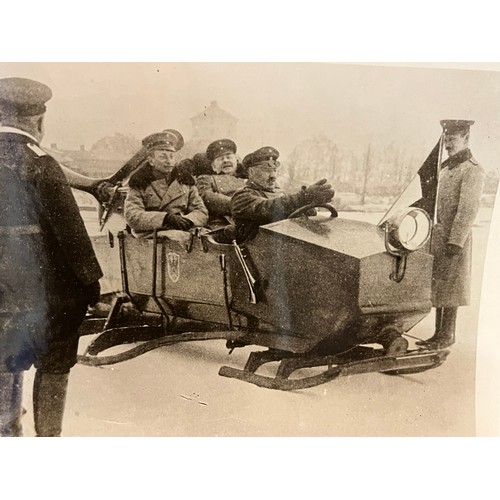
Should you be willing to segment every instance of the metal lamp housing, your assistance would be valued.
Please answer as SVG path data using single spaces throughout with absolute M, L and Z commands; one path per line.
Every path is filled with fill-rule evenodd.
M 419 249 L 423 247 L 430 237 L 432 224 L 429 216 L 425 210 L 410 207 L 396 214 L 385 223 L 386 237 L 386 244 L 387 250 L 391 253 L 398 253 L 396 254 L 411 252 Z

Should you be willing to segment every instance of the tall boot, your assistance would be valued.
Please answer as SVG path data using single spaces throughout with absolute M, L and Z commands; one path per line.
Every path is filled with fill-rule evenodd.
M 419 346 L 430 346 L 428 345 L 435 342 L 438 340 L 443 324 L 443 314 L 444 308 L 436 308 L 435 323 L 435 331 L 432 337 L 429 338 L 429 339 L 417 341 L 414 343 Z
M 35 432 L 38 437 L 59 437 L 61 434 L 63 417 L 65 405 L 69 373 L 60 374 L 48 373 L 43 373 L 37 370 L 34 381 L 33 396 L 33 401 Z
M 21 418 L 23 413 L 22 406 L 22 398 L 23 376 L 22 372 L 16 373 L 0 373 L 0 437 L 20 437 L 23 435 L 22 430 Z
M 449 347 L 455 343 L 455 337 L 456 323 L 458 307 L 447 307 L 443 309 L 443 314 L 442 327 L 439 335 L 435 342 L 431 343 L 433 348 L 434 346 L 439 349 L 443 349 Z

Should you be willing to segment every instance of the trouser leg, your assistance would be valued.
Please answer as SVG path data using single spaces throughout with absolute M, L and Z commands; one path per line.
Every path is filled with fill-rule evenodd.
M 42 437 L 55 437 L 61 435 L 70 369 L 76 364 L 79 338 L 78 329 L 84 319 L 87 308 L 86 300 L 69 307 L 55 311 L 52 320 L 49 344 L 45 354 L 39 357 L 35 363 L 36 372 L 33 390 L 33 405 L 36 435 Z
M 22 397 L 23 375 L 22 371 L 15 373 L 0 373 L 0 437 L 19 437 L 23 435 L 21 422 L 22 412 Z
M 48 373 L 36 370 L 33 392 L 33 404 L 35 428 L 36 435 L 40 437 L 57 437 L 61 434 L 68 382 L 69 377 L 69 373 Z

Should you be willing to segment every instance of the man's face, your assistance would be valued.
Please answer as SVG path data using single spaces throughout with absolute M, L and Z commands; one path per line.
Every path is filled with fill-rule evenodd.
M 214 159 L 212 163 L 212 168 L 216 174 L 221 174 L 219 173 L 230 175 L 234 175 L 236 171 L 237 163 L 236 154 L 228 152 Z
M 268 190 L 274 190 L 276 186 L 277 174 L 277 166 L 273 166 L 266 164 L 250 167 L 248 175 L 249 181 L 254 183 Z
M 446 134 L 444 138 L 444 145 L 449 157 L 453 156 L 468 147 L 468 134 L 455 133 L 453 134 Z
M 159 149 L 151 152 L 149 156 L 149 161 L 152 166 L 157 170 L 163 174 L 169 174 L 173 167 L 175 163 L 174 159 L 175 153 L 171 151 L 164 149 Z

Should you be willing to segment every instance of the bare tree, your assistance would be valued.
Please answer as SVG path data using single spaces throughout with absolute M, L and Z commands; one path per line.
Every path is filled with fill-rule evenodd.
M 368 178 L 372 169 L 371 158 L 371 154 L 372 147 L 370 142 L 365 155 L 364 168 L 364 175 L 362 191 L 361 198 L 361 203 L 365 205 L 365 201 L 367 190 Z

